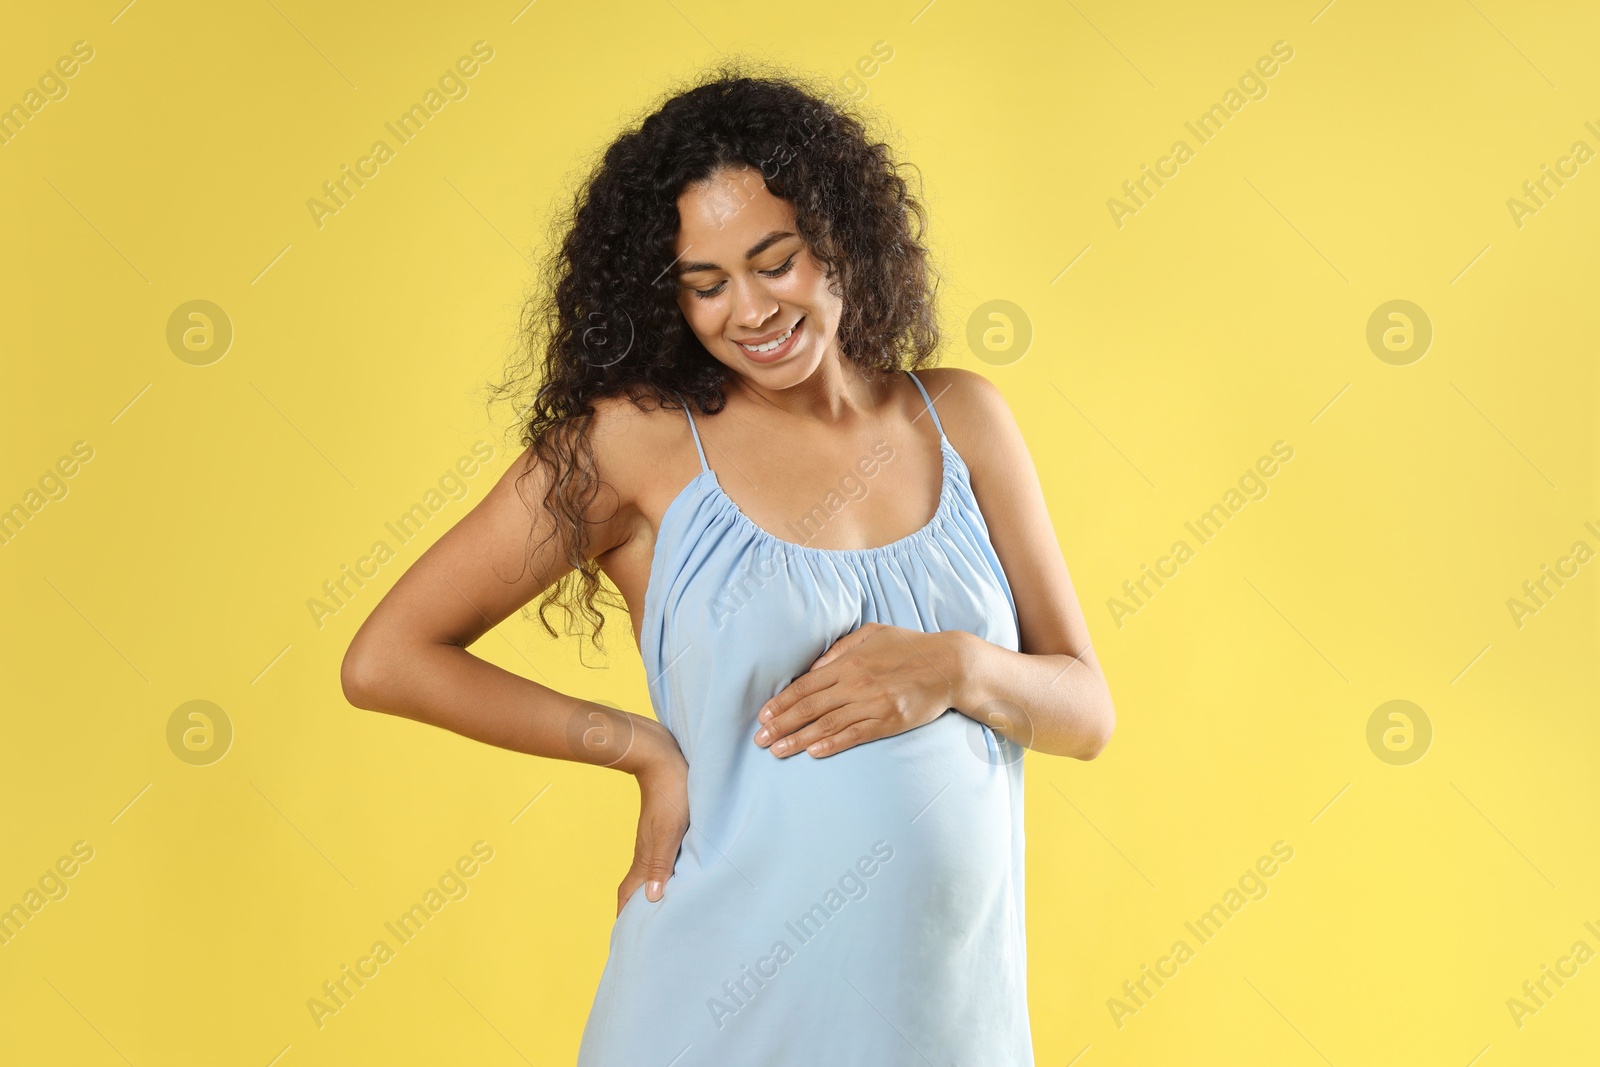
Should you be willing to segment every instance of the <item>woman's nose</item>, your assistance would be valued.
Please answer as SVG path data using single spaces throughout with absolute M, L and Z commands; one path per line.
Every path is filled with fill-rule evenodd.
M 736 323 L 745 329 L 756 330 L 773 318 L 779 310 L 778 302 L 764 295 L 759 289 L 748 285 L 735 287 L 735 306 L 732 317 Z

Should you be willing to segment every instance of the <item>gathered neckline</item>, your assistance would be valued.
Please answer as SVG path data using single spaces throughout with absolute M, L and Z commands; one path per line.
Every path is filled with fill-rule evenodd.
M 962 474 L 967 471 L 964 459 L 940 429 L 940 447 L 942 471 L 938 504 L 932 517 L 921 528 L 888 544 L 862 549 L 827 549 L 784 540 L 764 529 L 744 514 L 720 486 L 714 471 L 706 465 L 681 488 L 664 510 L 652 549 L 649 574 L 643 596 L 640 650 L 646 666 L 653 665 L 658 654 L 656 619 L 662 608 L 663 585 L 673 579 L 668 572 L 674 560 L 667 554 L 672 541 L 668 533 L 691 502 L 706 497 L 759 541 L 779 552 L 794 554 L 797 558 L 870 567 L 885 559 L 909 555 L 948 525 L 962 495 L 970 497 Z
M 963 461 L 947 437 L 940 431 L 941 472 L 939 498 L 933 515 L 922 527 L 887 544 L 865 548 L 824 548 L 787 540 L 770 532 L 746 515 L 725 491 L 713 470 L 705 466 L 680 492 L 681 499 L 695 483 L 708 480 L 711 493 L 735 519 L 762 540 L 788 552 L 820 558 L 866 560 L 903 552 L 932 536 L 943 522 L 954 501 L 952 484 L 956 477 L 956 465 Z M 674 510 L 669 503 L 668 511 Z

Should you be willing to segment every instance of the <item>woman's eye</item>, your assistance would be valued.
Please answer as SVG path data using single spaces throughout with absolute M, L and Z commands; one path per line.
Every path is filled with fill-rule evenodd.
M 788 272 L 794 264 L 795 256 L 792 256 L 780 266 L 771 270 L 757 272 L 764 276 L 773 278 L 780 277 Z M 696 297 L 702 299 L 710 299 L 720 294 L 725 284 L 721 283 L 709 289 L 691 289 Z
M 770 277 L 778 277 L 788 272 L 794 262 L 795 257 L 791 256 L 786 262 L 779 267 L 769 271 L 764 271 L 760 272 L 765 276 Z

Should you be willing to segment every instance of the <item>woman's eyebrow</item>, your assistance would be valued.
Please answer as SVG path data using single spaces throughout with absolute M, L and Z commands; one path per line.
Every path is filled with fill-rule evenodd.
M 778 241 L 796 236 L 792 231 L 771 231 L 763 237 L 745 253 L 745 260 L 753 259 Z M 676 269 L 676 273 L 683 274 L 705 271 L 713 271 L 722 269 L 718 264 L 701 261 L 690 261 L 679 264 Z

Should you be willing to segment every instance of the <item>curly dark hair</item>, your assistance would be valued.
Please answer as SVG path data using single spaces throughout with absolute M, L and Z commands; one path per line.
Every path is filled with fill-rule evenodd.
M 687 89 L 675 91 L 638 124 L 613 140 L 552 225 L 556 235 L 540 281 L 522 307 L 517 360 L 491 399 L 508 398 L 517 406 L 522 444 L 555 473 L 542 503 L 555 518 L 570 571 L 546 591 L 538 606 L 538 621 L 555 637 L 545 611 L 560 602 L 571 617 L 581 610 L 601 651 L 605 616 L 594 606 L 603 578 L 584 541 L 583 515 L 600 490 L 589 430 L 598 398 L 625 397 L 640 408 L 694 404 L 705 415 L 723 410 L 728 369 L 705 350 L 681 314 L 672 266 L 678 225 L 677 200 L 684 189 L 727 168 L 754 167 L 772 195 L 793 204 L 799 234 L 824 269 L 841 304 L 839 351 L 868 374 L 919 368 L 932 362 L 939 340 L 934 297 L 939 278 L 923 241 L 926 211 L 907 186 L 887 145 L 870 136 L 864 122 L 827 82 L 788 72 L 750 72 L 748 61 L 718 65 Z

